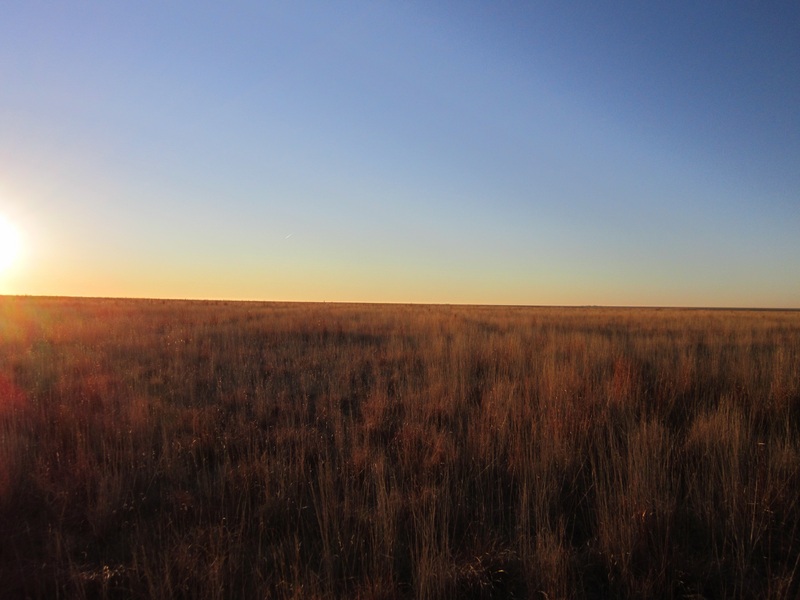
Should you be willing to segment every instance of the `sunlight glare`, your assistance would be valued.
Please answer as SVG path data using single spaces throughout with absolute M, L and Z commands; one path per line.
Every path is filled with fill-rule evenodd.
M 0 214 L 0 272 L 7 270 L 14 264 L 20 249 L 20 234 L 13 224 Z

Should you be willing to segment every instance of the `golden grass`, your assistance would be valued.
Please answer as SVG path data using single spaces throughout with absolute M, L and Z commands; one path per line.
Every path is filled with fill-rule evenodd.
M 0 586 L 7 597 L 334 598 L 798 598 L 800 592 L 800 312 L 348 305 L 4 298 L 0 304 Z

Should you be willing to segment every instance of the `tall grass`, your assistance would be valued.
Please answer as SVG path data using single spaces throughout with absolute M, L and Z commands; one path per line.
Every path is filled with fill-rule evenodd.
M 349 305 L 5 298 L 0 302 L 0 587 L 8 597 L 335 598 L 800 598 L 800 312 Z

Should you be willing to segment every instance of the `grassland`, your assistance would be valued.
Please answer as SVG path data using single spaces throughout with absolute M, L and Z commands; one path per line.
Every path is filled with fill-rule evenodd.
M 521 308 L 132 301 L 0 297 L 0 587 L 5 597 L 268 598 L 799 598 L 800 581 L 800 312 Z

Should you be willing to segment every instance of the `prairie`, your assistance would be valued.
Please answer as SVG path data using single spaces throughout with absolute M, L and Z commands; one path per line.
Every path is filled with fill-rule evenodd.
M 8 598 L 587 598 L 799 598 L 800 592 L 800 312 L 673 309 L 554 308 L 205 302 L 0 297 L 0 588 Z

